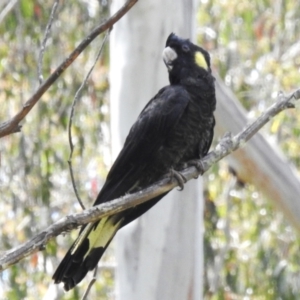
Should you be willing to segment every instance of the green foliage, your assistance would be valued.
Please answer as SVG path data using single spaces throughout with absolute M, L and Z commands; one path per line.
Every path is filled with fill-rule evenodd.
M 299 234 L 294 230 L 276 207 L 251 185 L 239 182 L 228 170 L 227 163 L 223 162 L 211 170 L 207 178 L 207 196 L 205 218 L 205 299 L 300 299 L 300 285 L 299 249 L 300 243 Z M 299 3 L 289 0 L 284 2 L 235 0 L 221 1 L 202 1 L 198 16 L 200 27 L 199 42 L 213 54 L 213 66 L 222 76 L 228 86 L 232 88 L 243 104 L 255 116 L 262 112 L 275 101 L 279 91 L 291 92 L 299 86 L 300 78 L 299 65 L 300 14 Z M 280 114 L 269 123 L 264 130 L 281 145 L 283 151 L 299 170 L 300 166 L 300 144 L 299 140 L 300 117 L 298 108 Z

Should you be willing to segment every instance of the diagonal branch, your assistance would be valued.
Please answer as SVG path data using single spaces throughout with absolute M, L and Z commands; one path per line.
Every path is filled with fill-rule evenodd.
M 1 10 L 0 15 L 0 22 L 1 24 L 3 20 L 4 21 L 5 18 L 18 2 L 18 0 L 12 0 L 10 1 L 6 1 L 8 2 L 5 7 Z
M 129 208 L 145 202 L 157 196 L 174 188 L 178 185 L 177 181 L 166 178 L 157 182 L 145 189 L 136 193 L 127 195 L 123 197 L 90 208 L 80 213 L 69 215 L 61 219 L 50 226 L 27 242 L 19 246 L 4 253 L 0 257 L 0 271 L 5 269 L 26 257 L 40 250 L 43 250 L 48 241 L 64 232 L 74 229 L 81 225 L 98 220 L 102 217 L 111 215 L 120 212 Z M 294 107 L 293 100 L 300 98 L 300 89 L 288 96 L 285 96 L 281 93 L 278 97 L 278 101 L 269 108 L 255 121 L 234 137 L 229 134 L 225 135 L 215 149 L 206 156 L 200 160 L 205 172 L 214 164 L 237 149 L 241 147 L 268 122 L 272 118 L 280 112 L 286 109 Z M 181 172 L 188 181 L 200 175 L 195 167 L 189 167 Z
M 0 124 L 0 138 L 13 133 L 21 131 L 21 125 L 19 124 L 26 116 L 43 95 L 49 88 L 61 75 L 74 61 L 85 48 L 99 35 L 105 31 L 111 28 L 117 21 L 123 17 L 138 0 L 127 0 L 127 2 L 112 16 L 106 21 L 94 29 L 76 48 L 56 69 L 48 78 L 47 80 L 42 83 L 38 89 L 26 102 L 23 106 L 21 110 L 12 118 Z

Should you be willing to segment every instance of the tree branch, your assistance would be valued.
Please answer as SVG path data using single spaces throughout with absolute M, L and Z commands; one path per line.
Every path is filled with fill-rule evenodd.
M 0 23 L 2 23 L 2 22 L 5 18 L 18 2 L 18 0 L 13 0 L 11 1 L 6 1 L 8 2 L 4 8 L 2 9 L 1 7 L 0 19 Z
M 117 12 L 106 21 L 94 29 L 76 48 L 57 68 L 48 78 L 47 80 L 42 83 L 38 89 L 25 103 L 20 111 L 12 118 L 0 124 L 0 138 L 19 131 L 21 130 L 21 125 L 19 124 L 26 116 L 43 95 L 49 88 L 61 75 L 74 61 L 85 48 L 100 34 L 108 29 L 112 28 L 113 25 L 127 13 L 130 9 L 138 0 L 128 0 Z
M 55 0 L 55 1 L 52 7 L 49 20 L 47 24 L 42 42 L 41 47 L 39 54 L 38 61 L 38 67 L 37 72 L 38 74 L 39 84 L 42 84 L 43 82 L 43 70 L 42 72 L 44 53 L 46 48 L 46 44 L 50 34 L 51 29 L 54 19 L 58 5 L 59 0 Z
M 226 162 L 237 174 L 238 179 L 244 182 L 251 183 L 282 212 L 291 225 L 300 231 L 300 202 L 294 200 L 300 193 L 300 175 L 293 164 L 289 162 L 289 158 L 283 154 L 278 144 L 271 142 L 269 136 L 259 132 L 248 142 L 246 147 L 241 148 L 237 151 L 233 152 L 232 155 L 226 157 Z M 244 129 L 245 125 L 250 123 L 247 110 L 243 107 L 234 94 L 224 83 L 216 73 L 214 73 L 216 87 L 217 107 L 215 114 L 216 119 L 215 136 L 221 137 L 228 131 L 232 132 L 236 134 Z M 271 103 L 277 102 L 275 97 Z
M 17 247 L 2 254 L 0 258 L 0 271 L 5 269 L 26 257 L 40 250 L 43 250 L 48 241 L 64 232 L 74 229 L 81 225 L 96 221 L 102 217 L 111 215 L 125 210 L 129 208 L 145 202 L 159 195 L 172 189 L 178 185 L 176 180 L 172 180 L 165 178 L 143 190 L 133 194 L 129 194 L 123 197 L 90 208 L 82 212 L 66 216 L 53 224 L 27 242 Z M 272 118 L 280 112 L 288 108 L 294 107 L 292 100 L 300 98 L 300 89 L 288 96 L 284 96 L 281 92 L 278 97 L 278 101 L 275 103 L 255 121 L 234 137 L 229 134 L 225 135 L 215 149 L 206 156 L 200 160 L 205 172 L 214 164 L 237 149 L 241 147 L 256 133 Z M 188 180 L 195 178 L 200 175 L 195 167 L 190 167 L 181 171 L 182 175 Z

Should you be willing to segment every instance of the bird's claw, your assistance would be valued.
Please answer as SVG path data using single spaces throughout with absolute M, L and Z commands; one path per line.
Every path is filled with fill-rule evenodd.
M 193 160 L 188 161 L 188 166 L 194 166 L 202 177 L 203 174 L 205 170 L 204 167 L 204 166 L 200 160 L 195 159 Z M 196 179 L 198 178 L 198 174 L 195 178 Z
M 184 185 L 187 181 L 187 180 L 184 176 L 184 175 L 177 171 L 173 169 L 170 169 L 170 180 L 172 181 L 174 178 L 177 182 L 179 187 L 180 187 L 180 191 L 184 189 Z

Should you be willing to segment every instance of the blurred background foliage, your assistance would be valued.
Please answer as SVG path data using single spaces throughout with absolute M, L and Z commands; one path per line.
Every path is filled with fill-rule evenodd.
M 103 36 L 96 39 L 47 92 L 26 118 L 21 134 L 14 134 L 1 139 L 0 145 L 1 157 L 0 182 L 1 191 L 0 212 L 1 227 L 0 236 L 0 251 L 12 248 L 24 242 L 50 224 L 67 214 L 81 211 L 72 188 L 67 162 L 70 152 L 68 142 L 67 129 L 71 107 L 75 94 L 93 63 L 102 43 Z M 21 0 L 16 2 L 0 23 L 0 121 L 4 122 L 16 114 L 24 102 L 32 95 L 39 85 L 37 67 L 41 45 L 54 1 L 33 1 Z M 72 130 L 75 149 L 73 156 L 73 167 L 78 190 L 85 205 L 89 206 L 93 203 L 105 177 L 110 161 L 109 130 L 108 71 L 109 49 L 107 44 L 79 98 L 74 117 Z M 59 2 L 49 38 L 46 45 L 42 69 L 45 80 L 63 60 L 93 28 L 107 17 L 109 8 L 107 1 L 78 1 L 71 0 Z M 78 232 L 74 231 L 53 241 L 46 247 L 46 251 L 40 252 L 0 274 L 0 299 L 43 299 L 44 295 L 58 292 L 51 282 L 51 275 Z M 102 296 L 96 299 L 107 299 L 107 295 L 113 292 L 113 280 L 114 260 L 105 264 L 105 270 L 92 291 Z M 77 289 L 65 295 L 65 299 L 80 299 L 82 295 Z M 0 6 L 0 16 L 5 10 L 14 1 L 4 1 Z M 61 299 L 63 295 L 61 287 L 56 299 Z
M 206 188 L 205 231 L 205 299 L 300 299 L 299 260 L 299 236 L 272 204 L 253 186 L 236 178 L 234 170 L 229 170 L 225 159 L 205 175 Z M 15 247 L 64 215 L 81 210 L 74 195 L 68 169 L 69 148 L 67 130 L 71 105 L 75 94 L 92 64 L 101 45 L 102 37 L 95 40 L 53 86 L 48 91 L 27 117 L 21 134 L 14 134 L 1 139 L 0 144 L 1 165 L 0 172 L 1 199 L 0 204 L 0 251 Z M 249 111 L 249 118 L 253 119 L 274 101 L 279 91 L 291 92 L 300 85 L 300 5 L 299 1 L 233 0 L 205 0 L 200 2 L 198 17 L 198 42 L 210 51 L 215 69 Z M 0 3 L 0 122 L 10 119 L 38 87 L 37 62 L 45 30 L 54 1 L 30 0 L 11 1 L 5 0 Z M 81 95 L 76 110 L 73 123 L 75 149 L 73 164 L 77 187 L 85 205 L 90 206 L 102 184 L 110 164 L 109 91 L 108 74 L 109 64 L 107 44 Z M 37 253 L 0 274 L 0 299 L 80 299 L 89 281 L 84 281 L 81 286 L 66 294 L 52 284 L 50 278 L 55 268 L 76 236 L 75 231 L 49 243 L 45 251 Z M 46 79 L 55 68 L 94 27 L 108 15 L 109 5 L 106 0 L 60 1 L 52 26 L 43 61 L 43 75 Z M 291 162 L 300 168 L 300 117 L 296 110 L 289 110 L 274 118 L 264 129 L 271 141 L 279 144 Z M 101 272 L 90 295 L 92 299 L 114 299 L 114 273 L 115 261 L 110 248 L 101 264 Z
M 300 270 L 299 235 L 271 202 L 252 185 L 240 181 L 224 160 L 209 171 L 206 178 L 205 241 L 205 299 L 300 299 Z M 222 1 L 202 0 L 198 14 L 198 42 L 210 51 L 214 67 L 249 112 L 249 119 L 252 120 L 275 101 L 280 90 L 289 93 L 300 87 L 300 2 L 296 1 L 226 0 Z M 299 109 L 286 111 L 277 116 L 263 128 L 272 143 L 278 143 L 290 161 L 300 170 L 300 144 L 299 140 L 300 126 Z

